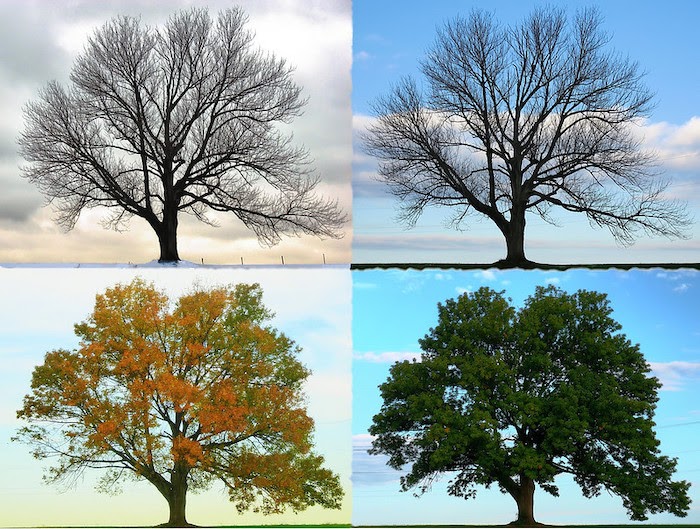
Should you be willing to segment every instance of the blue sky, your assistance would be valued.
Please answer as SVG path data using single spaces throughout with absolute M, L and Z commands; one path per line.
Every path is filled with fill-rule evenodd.
M 577 269 L 564 272 L 527 271 L 465 271 L 447 270 L 403 271 L 394 269 L 353 271 L 353 520 L 355 524 L 461 523 L 507 523 L 516 517 L 514 500 L 498 491 L 481 489 L 475 500 L 467 501 L 447 496 L 444 483 L 436 483 L 431 492 L 420 498 L 399 491 L 398 474 L 387 467 L 381 456 L 370 457 L 365 453 L 370 441 L 367 430 L 382 403 L 376 386 L 386 380 L 389 368 L 394 361 L 413 357 L 421 352 L 417 342 L 437 321 L 437 303 L 483 286 L 505 291 L 517 307 L 534 291 L 536 285 L 554 284 L 568 292 L 585 289 L 607 293 L 616 319 L 629 339 L 641 345 L 641 350 L 663 384 L 656 415 L 657 432 L 663 454 L 679 458 L 676 477 L 693 483 L 689 493 L 695 501 L 689 516 L 683 520 L 667 515 L 656 515 L 649 519 L 658 523 L 700 523 L 700 452 L 696 441 L 700 433 L 700 341 L 700 272 L 691 270 L 673 271 L 664 270 L 596 271 Z M 535 497 L 535 515 L 540 522 L 555 524 L 588 523 L 624 523 L 629 521 L 620 500 L 604 492 L 599 498 L 587 501 L 568 477 L 559 479 L 562 494 L 557 500 L 539 489 Z
M 355 132 L 363 130 L 371 120 L 371 103 L 405 75 L 419 76 L 418 63 L 434 40 L 436 27 L 458 14 L 466 15 L 477 6 L 492 12 L 501 22 L 509 24 L 522 19 L 537 5 L 564 5 L 571 14 L 580 6 L 597 6 L 604 19 L 604 29 L 612 35 L 611 47 L 638 62 L 646 74 L 646 83 L 656 94 L 655 107 L 645 126 L 645 145 L 657 151 L 662 173 L 673 178 L 674 184 L 667 192 L 687 201 L 690 213 L 700 220 L 700 94 L 700 82 L 700 48 L 695 37 L 700 16 L 700 4 L 690 0 L 593 2 L 578 0 L 559 2 L 502 0 L 487 2 L 471 0 L 434 0 L 428 5 L 417 0 L 391 1 L 354 0 L 353 5 L 353 115 Z M 395 222 L 394 199 L 385 193 L 383 185 L 373 180 L 377 165 L 360 150 L 355 138 L 353 170 L 354 200 L 354 227 L 353 262 L 467 262 L 488 263 L 504 257 L 505 249 L 501 234 L 487 221 L 472 220 L 464 233 L 443 227 L 448 214 L 441 210 L 427 211 L 416 227 L 409 231 Z M 700 229 L 696 221 L 689 233 L 690 240 L 674 240 L 642 238 L 630 248 L 618 247 L 607 230 L 590 228 L 584 216 L 559 213 L 556 217 L 561 227 L 553 227 L 533 216 L 529 217 L 526 235 L 526 253 L 531 260 L 550 263 L 641 262 L 700 262 Z
M 112 496 L 98 493 L 93 489 L 101 472 L 90 471 L 70 489 L 44 484 L 41 478 L 47 461 L 33 460 L 28 446 L 9 441 L 21 424 L 16 418 L 16 410 L 22 406 L 22 397 L 29 392 L 32 369 L 41 363 L 47 351 L 62 348 L 72 349 L 78 345 L 72 325 L 85 320 L 94 307 L 95 295 L 118 283 L 127 283 L 137 276 L 153 282 L 173 299 L 183 294 L 195 283 L 203 287 L 256 282 L 262 286 L 264 304 L 276 314 L 271 324 L 297 342 L 302 348 L 299 358 L 312 372 L 305 385 L 309 413 L 316 423 L 315 437 L 316 450 L 325 457 L 328 466 L 341 476 L 341 483 L 347 491 L 341 510 L 309 509 L 295 516 L 290 513 L 265 517 L 253 514 L 239 515 L 219 485 L 214 485 L 209 492 L 188 496 L 188 519 L 194 523 L 213 525 L 276 523 L 346 523 L 350 520 L 351 409 L 350 272 L 344 267 L 311 268 L 301 269 L 288 267 L 200 269 L 184 268 L 0 268 L 0 469 L 0 493 L 4 506 L 0 513 L 0 527 L 79 526 L 100 526 L 111 525 L 150 526 L 167 520 L 167 503 L 151 484 L 126 482 L 123 494 Z

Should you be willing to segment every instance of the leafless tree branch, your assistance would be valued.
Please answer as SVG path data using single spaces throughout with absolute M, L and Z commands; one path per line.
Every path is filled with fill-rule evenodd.
M 253 47 L 253 34 L 246 28 L 247 16 L 238 8 L 222 11 L 214 22 L 204 9 L 193 9 L 173 15 L 162 28 L 145 27 L 137 18 L 121 17 L 109 21 L 91 37 L 82 55 L 75 61 L 68 89 L 52 81 L 25 108 L 26 127 L 18 142 L 27 163 L 22 172 L 52 202 L 58 213 L 57 222 L 71 230 L 83 209 L 102 206 L 116 210 L 106 223 L 117 229 L 132 216 L 144 218 L 159 235 L 162 260 L 177 260 L 177 215 L 184 211 L 207 223 L 206 210 L 232 212 L 266 244 L 276 244 L 283 235 L 312 234 L 321 237 L 339 238 L 346 218 L 336 201 L 316 195 L 319 178 L 313 173 L 307 150 L 292 145 L 292 138 L 277 130 L 278 123 L 288 123 L 300 114 L 305 102 L 286 62 Z
M 405 79 L 375 105 L 377 121 L 362 138 L 367 152 L 380 160 L 379 175 L 400 202 L 400 219 L 412 225 L 428 205 L 451 206 L 457 225 L 471 213 L 486 215 L 505 236 L 508 252 L 503 264 L 516 265 L 528 263 L 524 251 L 525 214 L 532 211 L 551 223 L 550 209 L 554 207 L 585 214 L 592 225 L 607 228 L 618 242 L 630 245 L 641 232 L 651 236 L 684 237 L 689 220 L 684 204 L 664 196 L 669 182 L 654 171 L 654 156 L 642 149 L 635 127 L 649 112 L 652 98 L 635 63 L 607 49 L 609 38 L 601 27 L 601 18 L 595 9 L 582 10 L 569 20 L 561 9 L 537 9 L 519 26 L 501 27 L 491 15 L 476 10 L 467 18 L 456 18 L 440 29 L 434 45 L 421 65 L 429 89 L 423 94 L 412 79 Z

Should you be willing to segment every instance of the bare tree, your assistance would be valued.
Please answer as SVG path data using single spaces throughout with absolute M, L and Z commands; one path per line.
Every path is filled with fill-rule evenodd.
M 292 145 L 290 136 L 281 132 L 276 125 L 292 121 L 305 103 L 285 61 L 253 48 L 253 34 L 246 29 L 247 17 L 239 8 L 221 12 L 214 23 L 204 9 L 193 9 L 173 15 L 162 28 L 145 27 L 134 17 L 117 17 L 95 32 L 73 66 L 69 88 L 51 81 L 25 109 L 26 128 L 19 141 L 21 153 L 29 163 L 23 173 L 57 207 L 59 224 L 71 230 L 83 209 L 102 205 L 115 210 L 105 223 L 118 230 L 132 215 L 145 219 L 159 236 L 161 261 L 179 261 L 177 245 L 178 214 L 183 211 L 211 224 L 207 211 L 232 212 L 268 246 L 277 243 L 282 235 L 312 234 L 322 237 L 341 237 L 340 230 L 346 219 L 336 202 L 316 195 L 319 179 L 310 166 L 307 150 Z
M 606 49 L 609 38 L 602 29 L 599 13 L 592 9 L 580 11 L 570 20 L 561 9 L 538 9 L 518 26 L 501 27 L 490 14 L 475 11 L 467 18 L 456 18 L 439 30 L 437 39 L 420 66 L 430 88 L 424 96 L 413 79 L 407 77 L 375 105 L 378 120 L 363 137 L 366 151 L 380 160 L 379 175 L 401 201 L 401 219 L 412 226 L 428 204 L 454 208 L 453 224 L 458 227 L 470 213 L 485 215 L 496 225 L 506 239 L 507 257 L 496 264 L 504 266 L 530 266 L 523 249 L 527 212 L 533 212 L 554 225 L 550 212 L 552 206 L 587 215 L 591 225 L 608 228 L 619 244 L 631 244 L 640 233 L 680 238 L 689 221 L 684 206 L 663 196 L 669 182 L 653 172 L 654 157 L 641 149 L 639 135 L 634 129 L 649 112 L 652 96 L 644 84 L 637 64 Z

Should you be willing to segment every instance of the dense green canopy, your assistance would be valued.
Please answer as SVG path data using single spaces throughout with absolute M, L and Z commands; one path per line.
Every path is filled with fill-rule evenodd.
M 660 454 L 653 419 L 660 382 L 649 374 L 650 369 L 638 346 L 631 343 L 611 316 L 612 310 L 605 294 L 581 290 L 572 295 L 552 286 L 539 288 L 517 311 L 503 294 L 485 287 L 438 305 L 439 321 L 420 342 L 423 353 L 420 361 L 395 363 L 388 379 L 380 388 L 384 403 L 369 432 L 376 436 L 371 453 L 389 455 L 388 464 L 397 470 L 411 464 L 401 483 L 403 491 L 416 487 L 422 493 L 443 473 L 450 475 L 448 493 L 466 498 L 476 496 L 476 486 L 496 484 L 518 502 L 518 524 L 534 525 L 533 496 L 536 485 L 556 496 L 559 492 L 555 479 L 558 474 L 570 473 L 586 497 L 597 496 L 603 488 L 620 497 L 632 520 L 646 520 L 647 514 L 666 511 L 684 517 L 689 507 L 688 482 L 671 480 L 677 461 Z

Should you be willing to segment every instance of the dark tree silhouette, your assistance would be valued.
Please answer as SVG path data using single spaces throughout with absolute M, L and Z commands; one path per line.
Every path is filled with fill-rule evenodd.
M 403 491 L 415 488 L 424 493 L 440 475 L 449 475 L 448 494 L 469 499 L 476 495 L 476 485 L 496 485 L 516 501 L 519 513 L 514 525 L 535 526 L 534 493 L 537 486 L 557 497 L 559 492 L 555 479 L 560 474 L 571 474 L 586 497 L 598 496 L 603 488 L 621 498 L 632 519 L 644 520 L 647 514 L 667 511 L 684 517 L 689 507 L 688 482 L 672 480 L 677 460 L 660 455 L 653 420 L 660 385 L 658 379 L 648 376 L 650 369 L 638 345 L 631 344 L 611 315 L 612 310 L 604 294 L 582 290 L 570 295 L 552 286 L 538 289 L 517 312 L 501 294 L 485 287 L 438 305 L 438 324 L 419 342 L 422 350 L 421 361 L 394 363 L 387 381 L 380 386 L 384 403 L 368 431 L 376 436 L 371 453 L 389 455 L 388 465 L 399 470 L 410 464 L 410 471 L 400 479 Z
M 93 35 L 72 69 L 69 88 L 51 81 L 25 109 L 26 128 L 19 140 L 21 153 L 29 163 L 23 172 L 58 209 L 58 223 L 71 230 L 84 208 L 103 206 L 115 210 L 105 223 L 118 230 L 130 216 L 145 218 L 160 239 L 160 261 L 179 261 L 177 242 L 178 213 L 189 213 L 209 224 L 208 211 L 231 212 L 256 234 L 261 244 L 276 244 L 282 235 L 312 234 L 322 237 L 338 237 L 346 219 L 335 201 L 318 196 L 315 192 L 319 179 L 310 166 L 307 151 L 291 144 L 291 138 L 276 127 L 299 114 L 305 102 L 286 62 L 253 47 L 253 34 L 245 28 L 247 17 L 239 8 L 222 11 L 214 23 L 204 9 L 194 9 L 173 15 L 162 28 L 143 27 L 139 19 L 124 16 L 111 20 Z
M 496 264 L 504 266 L 530 266 L 524 250 L 526 214 L 533 212 L 552 224 L 551 207 L 584 214 L 592 225 L 608 228 L 618 242 L 629 245 L 641 233 L 680 238 L 689 220 L 682 205 L 663 196 L 669 182 L 653 172 L 653 156 L 642 150 L 634 127 L 649 111 L 652 96 L 643 84 L 638 65 L 606 49 L 609 39 L 601 28 L 601 19 L 595 10 L 582 10 L 571 20 L 559 9 L 538 9 L 520 25 L 503 28 L 487 13 L 476 11 L 467 18 L 457 18 L 443 26 L 421 66 L 428 85 L 427 95 L 422 93 L 412 78 L 403 79 L 390 94 L 374 104 L 378 120 L 363 137 L 366 151 L 380 160 L 379 174 L 400 201 L 401 219 L 412 226 L 427 205 L 448 206 L 454 210 L 453 224 L 458 227 L 470 213 L 488 217 L 506 238 L 507 257 Z

